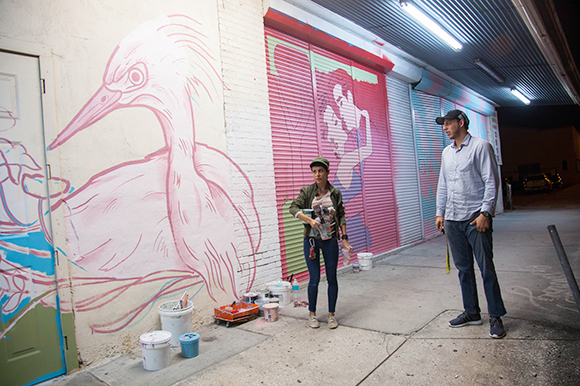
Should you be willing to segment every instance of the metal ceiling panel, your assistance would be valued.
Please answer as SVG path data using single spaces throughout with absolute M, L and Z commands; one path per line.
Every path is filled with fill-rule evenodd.
M 510 0 L 413 0 L 414 4 L 420 8 L 463 44 L 463 49 L 457 53 L 408 16 L 401 8 L 398 0 L 312 0 L 314 2 L 362 27 L 415 58 L 426 63 L 501 106 L 521 106 L 521 102 L 510 93 L 510 88 L 516 87 L 532 100 L 533 105 L 570 105 L 574 102 L 558 79 Z M 506 81 L 502 84 L 497 83 L 473 63 L 477 57 L 495 70 Z

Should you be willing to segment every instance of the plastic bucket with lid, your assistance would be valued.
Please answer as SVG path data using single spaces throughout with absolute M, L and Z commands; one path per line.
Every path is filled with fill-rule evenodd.
M 185 308 L 173 310 L 174 306 L 179 303 L 179 300 L 175 300 L 166 302 L 160 305 L 158 309 L 161 319 L 162 330 L 171 332 L 172 336 L 170 343 L 172 347 L 176 347 L 180 346 L 179 337 L 183 334 L 191 332 L 192 328 L 192 323 L 193 303 L 189 300 Z
M 196 357 L 199 353 L 199 341 L 200 335 L 196 333 L 188 333 L 180 336 L 179 339 L 181 346 L 181 350 L 183 358 L 189 358 Z
M 157 330 L 140 335 L 140 344 L 142 349 L 143 365 L 144 369 L 150 371 L 154 371 L 162 369 L 169 366 L 171 358 L 170 345 L 169 341 L 173 338 L 171 332 Z
M 372 253 L 358 253 L 357 257 L 360 265 L 360 269 L 363 270 L 370 270 L 372 269 L 373 255 Z
M 263 305 L 264 315 L 265 320 L 269 322 L 274 322 L 278 320 L 278 314 L 279 304 L 275 303 L 269 303 Z
M 270 292 L 271 297 L 279 297 L 279 303 L 281 307 L 285 306 L 291 303 L 291 283 L 280 280 L 272 282 L 265 284 Z

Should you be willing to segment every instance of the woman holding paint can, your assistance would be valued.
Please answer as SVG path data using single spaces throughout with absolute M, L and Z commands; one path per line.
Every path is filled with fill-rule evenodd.
M 314 183 L 300 189 L 299 196 L 290 204 L 289 212 L 304 223 L 304 254 L 310 277 L 308 286 L 309 318 L 309 327 L 318 328 L 319 324 L 316 313 L 317 298 L 321 272 L 320 261 L 320 253 L 321 249 L 324 260 L 328 285 L 328 327 L 332 329 L 339 327 L 335 317 L 335 311 L 338 293 L 337 271 L 339 254 L 338 237 L 340 228 L 342 235 L 342 247 L 352 252 L 346 231 L 346 219 L 341 192 L 328 182 L 329 170 L 329 161 L 322 157 L 317 157 L 310 164 Z M 304 214 L 303 210 L 308 213 L 313 212 L 312 217 Z

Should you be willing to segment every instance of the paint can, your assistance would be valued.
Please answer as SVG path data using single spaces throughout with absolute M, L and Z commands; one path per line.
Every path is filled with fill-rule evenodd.
M 360 271 L 360 267 L 359 263 L 354 263 L 352 264 L 353 272 L 354 273 L 359 273 Z
M 274 322 L 278 320 L 278 313 L 279 305 L 276 303 L 267 303 L 269 304 L 264 304 L 263 308 L 264 310 L 264 317 L 267 322 Z
M 363 270 L 371 270 L 373 265 L 373 254 L 371 253 L 358 253 L 357 257 L 360 265 L 360 269 Z
M 270 292 L 267 287 L 263 287 L 265 288 L 261 288 L 256 292 L 258 292 L 258 296 L 260 299 L 264 299 L 269 297 L 270 296 Z
M 196 357 L 199 353 L 199 341 L 200 335 L 196 333 L 187 333 L 179 336 L 179 340 L 181 345 L 181 353 L 184 358 L 189 358 Z
M 170 345 L 169 341 L 173 338 L 171 332 L 157 330 L 140 335 L 140 343 L 142 350 L 143 364 L 144 370 L 153 371 L 160 370 L 170 365 L 171 356 Z
M 174 300 L 163 303 L 159 306 L 158 310 L 161 320 L 162 330 L 171 332 L 172 336 L 170 343 L 172 347 L 180 347 L 179 336 L 191 332 L 192 328 L 192 316 L 194 307 L 192 302 L 188 301 L 185 308 L 173 310 L 174 306 L 179 303 L 179 300 Z
M 313 209 L 302 209 L 302 213 L 311 218 L 313 217 L 314 211 Z M 302 221 L 302 223 L 307 224 L 306 222 Z
M 243 301 L 247 303 L 251 303 L 256 304 L 255 302 L 259 297 L 258 293 L 250 292 L 249 293 L 245 293 L 243 296 Z

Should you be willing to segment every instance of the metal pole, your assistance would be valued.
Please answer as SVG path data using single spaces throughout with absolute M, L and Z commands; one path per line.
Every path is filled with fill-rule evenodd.
M 507 209 L 509 210 L 513 210 L 512 201 L 512 186 L 511 184 L 507 184 L 506 188 L 507 204 Z
M 548 228 L 551 237 L 558 256 L 568 283 L 572 291 L 577 307 L 580 313 L 580 291 L 567 257 L 557 231 L 555 225 L 549 225 Z

